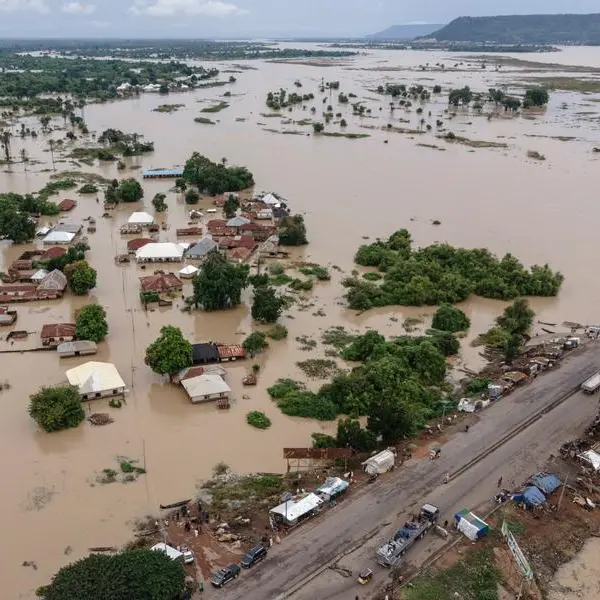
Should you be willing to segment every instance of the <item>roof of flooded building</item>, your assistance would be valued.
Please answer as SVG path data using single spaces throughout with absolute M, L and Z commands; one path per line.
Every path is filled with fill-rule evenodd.
M 41 339 L 48 338 L 55 338 L 74 337 L 76 332 L 76 325 L 73 323 L 57 323 L 55 324 L 47 324 L 43 325 L 40 335 Z
M 67 285 L 67 280 L 66 276 L 62 272 L 57 269 L 54 269 L 42 280 L 38 287 L 38 290 L 53 291 L 64 291 Z

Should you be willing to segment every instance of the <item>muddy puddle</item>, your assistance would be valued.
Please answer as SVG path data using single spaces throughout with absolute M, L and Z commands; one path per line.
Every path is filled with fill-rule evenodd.
M 547 262 L 567 276 L 559 298 L 531 300 L 539 318 L 550 323 L 568 320 L 590 323 L 599 321 L 600 283 L 593 268 L 598 246 L 596 230 L 598 163 L 591 147 L 600 144 L 598 122 L 573 113 L 597 109 L 590 96 L 554 93 L 548 110 L 532 118 L 493 118 L 460 110 L 444 126 L 465 138 L 506 142 L 507 148 L 471 148 L 435 138 L 435 130 L 415 136 L 380 130 L 388 124 L 416 128 L 421 117 L 446 120 L 444 99 L 432 98 L 420 116 L 413 110 L 389 112 L 388 99 L 373 92 L 377 85 L 394 82 L 452 87 L 467 85 L 478 91 L 514 81 L 514 74 L 473 67 L 455 72 L 420 72 L 419 64 L 443 62 L 449 67 L 459 61 L 443 53 L 375 52 L 328 68 L 302 64 L 252 63 L 257 69 L 237 74 L 228 109 L 210 115 L 216 126 L 193 123 L 202 108 L 220 98 L 225 88 L 210 88 L 167 98 L 149 94 L 128 101 L 86 106 L 84 115 L 90 129 L 99 133 L 110 127 L 139 133 L 156 143 L 153 155 L 125 160 L 129 170 L 117 171 L 115 163 L 81 169 L 108 177 L 141 176 L 138 169 L 183 164 L 193 150 L 252 169 L 259 190 L 273 190 L 288 199 L 293 211 L 305 214 L 310 244 L 291 258 L 338 266 L 329 283 L 317 283 L 302 305 L 295 304 L 281 320 L 289 329 L 289 339 L 271 343 L 271 350 L 254 360 L 225 367 L 236 400 L 229 411 L 218 411 L 215 406 L 191 406 L 182 390 L 168 384 L 143 364 L 144 351 L 165 323 L 179 326 L 191 341 L 239 342 L 253 329 L 247 306 L 218 314 L 182 313 L 180 300 L 173 308 L 144 312 L 139 301 L 139 277 L 153 272 L 133 265 L 115 266 L 113 256 L 126 251 L 127 237 L 118 231 L 133 210 L 151 210 L 150 201 L 156 192 L 167 192 L 168 213 L 157 218 L 170 226 L 159 234 L 161 241 L 175 241 L 175 228 L 186 225 L 188 209 L 169 181 L 144 181 L 145 202 L 118 207 L 111 219 L 102 219 L 102 203 L 67 190 L 52 199 L 77 198 L 78 206 L 64 218 L 79 222 L 90 216 L 97 220 L 97 232 L 89 235 L 88 260 L 98 272 L 98 285 L 88 300 L 67 295 L 62 301 L 18 305 L 17 328 L 34 332 L 29 339 L 37 342 L 42 324 L 72 320 L 74 311 L 93 299 L 106 307 L 111 332 L 94 359 L 115 362 L 130 391 L 123 409 L 109 409 L 105 400 L 88 403 L 89 412 L 109 412 L 115 423 L 95 428 L 86 423 L 75 430 L 48 435 L 38 431 L 27 413 L 28 397 L 41 386 L 64 382 L 64 372 L 86 358 L 60 359 L 52 352 L 1 354 L 0 381 L 8 381 L 12 388 L 0 392 L 0 476 L 5 483 L 0 508 L 7 521 L 0 556 L 0 574 L 7 597 L 26 598 L 65 562 L 85 555 L 89 547 L 116 546 L 128 540 L 134 519 L 157 511 L 157 506 L 187 498 L 220 460 L 240 472 L 283 472 L 282 446 L 309 446 L 311 432 L 332 430 L 332 425 L 285 417 L 273 405 L 265 391 L 278 377 L 304 378 L 295 363 L 310 357 L 323 357 L 322 331 L 337 324 L 351 330 L 378 329 L 387 336 L 402 335 L 405 318 L 420 318 L 425 330 L 432 308 L 387 308 L 358 315 L 344 308 L 340 280 L 354 268 L 352 257 L 359 244 L 407 226 L 419 246 L 441 241 L 468 247 L 487 247 L 497 253 L 512 252 L 526 264 Z M 282 129 L 276 118 L 264 118 L 266 92 L 283 88 L 293 92 L 296 79 L 303 83 L 302 93 L 315 92 L 317 115 L 322 111 L 318 86 L 322 79 L 340 81 L 340 90 L 368 98 L 372 118 L 353 117 L 351 105 L 337 105 L 337 90 L 328 101 L 347 118 L 349 132 L 368 133 L 371 137 L 356 140 L 270 133 L 262 128 Z M 13 138 L 13 155 L 24 145 L 32 162 L 25 171 L 20 163 L 0 175 L 0 190 L 25 193 L 41 189 L 51 173 L 47 134 L 34 141 Z M 468 344 L 503 309 L 503 303 L 475 298 L 461 305 L 473 322 L 459 364 L 475 369 L 482 365 L 477 351 Z M 95 475 L 104 468 L 114 468 L 116 456 L 126 456 L 146 466 L 147 474 L 133 483 L 97 484 Z M 579 49 L 560 55 L 541 55 L 548 62 L 600 64 L 599 49 Z M 274 423 L 268 431 L 253 430 L 244 419 L 249 410 L 263 410 Z M 0 270 L 5 270 L 28 247 L 11 247 L 0 246 Z M 255 361 L 261 366 L 258 386 L 244 390 L 240 382 Z M 171 115 L 151 110 L 166 102 L 186 104 Z M 296 337 L 307 336 L 320 343 L 311 351 L 302 351 Z M 58 152 L 56 171 L 76 168 Z M 298 107 L 286 117 L 297 121 L 312 115 Z M 545 154 L 544 162 L 526 159 L 528 149 Z M 434 144 L 447 149 L 443 153 L 416 143 Z M 27 347 L 27 341 L 0 349 Z M 393 67 L 395 71 L 373 71 L 375 67 Z M 40 129 L 33 118 L 27 125 Z M 36 568 L 20 565 L 31 560 Z
M 596 538 L 589 539 L 579 553 L 569 562 L 560 567 L 550 585 L 549 600 L 594 600 L 600 596 L 600 570 L 599 566 L 600 548 L 600 540 Z

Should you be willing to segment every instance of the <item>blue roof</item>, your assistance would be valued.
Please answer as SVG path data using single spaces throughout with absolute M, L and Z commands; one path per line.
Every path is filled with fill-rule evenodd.
M 173 168 L 171 169 L 152 169 L 143 171 L 142 174 L 143 177 L 164 176 L 179 176 L 183 175 L 183 168 Z
M 546 499 L 543 493 L 538 488 L 534 486 L 530 486 L 523 491 L 522 496 L 522 500 L 526 506 L 531 507 L 538 506 L 545 503 Z
M 546 494 L 549 494 L 556 490 L 561 485 L 561 481 L 556 475 L 545 473 L 538 473 L 531 478 L 531 482 Z

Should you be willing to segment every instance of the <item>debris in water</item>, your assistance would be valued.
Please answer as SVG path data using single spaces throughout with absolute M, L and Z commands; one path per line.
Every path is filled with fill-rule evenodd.
M 93 413 L 88 417 L 88 421 L 95 426 L 101 426 L 113 423 L 115 421 L 108 414 L 104 413 Z
M 34 569 L 35 570 L 37 570 L 38 567 L 36 562 L 34 561 L 23 561 L 22 565 L 20 566 L 26 567 L 30 567 Z

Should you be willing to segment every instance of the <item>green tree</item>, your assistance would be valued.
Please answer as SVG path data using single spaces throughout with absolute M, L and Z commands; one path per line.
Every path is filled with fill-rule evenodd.
M 341 448 L 350 447 L 359 452 L 365 452 L 373 450 L 376 446 L 376 439 L 372 432 L 367 430 L 363 429 L 358 420 L 348 418 L 338 421 L 336 440 L 336 446 Z
M 229 195 L 225 201 L 223 208 L 225 216 L 229 219 L 234 217 L 239 207 L 239 201 L 234 195 Z
M 152 204 L 156 212 L 165 212 L 168 208 L 166 201 L 166 195 L 162 193 L 156 193 L 152 200 Z
M 175 188 L 180 192 L 184 192 L 187 188 L 187 184 L 185 180 L 181 177 L 176 179 L 175 184 Z
M 279 297 L 273 288 L 268 286 L 259 286 L 255 288 L 253 301 L 251 309 L 252 318 L 257 321 L 264 323 L 275 323 L 281 315 L 283 308 L 285 305 L 285 300 Z
M 373 401 L 368 409 L 367 428 L 374 436 L 379 437 L 384 444 L 392 444 L 396 442 L 404 436 L 408 435 L 413 431 L 414 423 L 411 417 L 411 412 L 408 405 L 402 397 L 394 393 L 386 392 L 380 396 L 377 400 Z
M 527 107 L 536 107 L 543 106 L 548 104 L 549 98 L 549 94 L 547 89 L 540 86 L 536 86 L 531 88 L 526 89 L 525 96 L 523 104 Z
M 185 196 L 185 200 L 186 204 L 191 205 L 199 204 L 198 203 L 200 199 L 200 196 L 197 190 L 193 189 L 188 189 Z
M 283 245 L 295 246 L 306 245 L 308 242 L 306 235 L 306 229 L 303 216 L 301 215 L 288 216 L 281 218 L 279 233 L 278 234 L 280 243 Z
M 452 333 L 467 330 L 470 326 L 470 320 L 463 311 L 449 304 L 442 304 L 435 313 L 432 322 L 432 328 Z
M 80 260 L 65 266 L 64 271 L 71 289 L 75 295 L 85 295 L 96 286 L 96 282 L 97 274 L 96 270 L 89 266 L 88 262 L 85 260 Z
M 502 328 L 512 334 L 524 335 L 532 325 L 535 312 L 530 308 L 527 300 L 523 298 L 517 298 L 513 303 L 504 310 L 503 314 L 496 319 L 497 324 Z
M 202 268 L 195 277 L 193 281 L 193 300 L 196 307 L 202 306 L 203 309 L 208 311 L 228 309 L 238 306 L 241 302 L 242 291 L 248 286 L 249 265 L 243 264 L 237 265 L 228 261 L 218 250 L 214 249 L 207 254 Z
M 131 178 L 120 181 L 117 191 L 117 196 L 120 201 L 125 202 L 136 202 L 142 199 L 144 195 L 143 189 L 140 183 L 134 178 Z
M 313 123 L 313 131 L 315 134 L 319 134 L 323 132 L 325 128 L 324 124 L 320 122 L 315 122 L 317 123 Z
M 24 243 L 32 240 L 35 235 L 35 222 L 30 219 L 28 215 L 20 212 L 12 207 L 0 210 L 0 238 L 12 240 L 16 244 Z
M 103 307 L 97 304 L 90 304 L 83 307 L 79 312 L 76 319 L 76 337 L 80 340 L 89 340 L 97 343 L 103 340 L 106 336 L 108 332 L 108 326 L 106 318 L 106 313 Z
M 268 343 L 266 339 L 266 334 L 262 332 L 253 332 L 245 339 L 243 343 L 243 347 L 246 351 L 252 358 L 256 354 L 268 347 Z
M 466 107 L 471 101 L 473 97 L 473 94 L 468 85 L 463 87 L 464 88 L 450 90 L 448 99 L 449 103 L 455 106 L 461 104 Z
M 193 357 L 192 346 L 183 336 L 180 328 L 172 326 L 163 326 L 160 331 L 160 336 L 146 349 L 145 364 L 151 368 L 155 373 L 163 375 L 173 375 L 183 369 L 192 365 Z
M 77 427 L 85 418 L 85 412 L 82 406 L 81 397 L 77 388 L 73 386 L 62 386 L 58 387 L 43 387 L 35 394 L 30 397 L 29 414 L 45 432 L 53 432 L 69 428 Z
M 377 346 L 385 343 L 385 338 L 375 330 L 369 330 L 364 334 L 356 338 L 342 353 L 342 357 L 344 360 L 355 361 L 366 361 L 371 355 Z
M 180 598 L 185 589 L 185 572 L 181 563 L 170 559 L 165 553 L 144 549 L 124 550 L 115 555 L 92 554 L 60 569 L 53 578 L 50 584 L 39 589 L 37 593 L 44 600 L 136 600 L 175 600 Z
M 222 194 L 226 192 L 236 192 L 250 187 L 255 184 L 252 173 L 244 167 L 232 166 L 227 166 L 222 163 L 215 163 L 208 158 L 195 152 L 186 162 L 184 169 L 183 178 L 187 183 L 196 186 L 199 191 L 211 195 Z
M 521 344 L 522 344 L 523 340 L 522 336 L 515 334 L 511 334 L 505 342 L 503 348 L 505 361 L 510 364 L 513 360 L 519 356 Z

